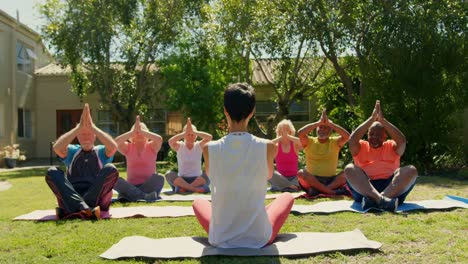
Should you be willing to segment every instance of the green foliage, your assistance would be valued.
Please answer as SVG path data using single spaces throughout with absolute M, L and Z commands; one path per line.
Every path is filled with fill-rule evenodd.
M 414 1 L 411 5 L 403 2 L 387 7 L 381 18 L 379 27 L 388 31 L 381 35 L 379 45 L 374 47 L 374 54 L 368 58 L 366 70 L 362 74 L 367 87 L 362 106 L 369 115 L 375 99 L 380 99 L 387 118 L 404 132 L 408 142 L 404 161 L 420 165 L 426 170 L 430 170 L 441 165 L 442 160 L 453 160 L 453 164 L 445 163 L 450 166 L 462 162 L 463 154 L 458 146 L 462 140 L 461 135 L 455 137 L 452 132 L 461 126 L 460 114 L 468 105 L 467 73 L 468 69 L 468 52 L 465 46 L 467 42 L 467 5 L 457 1 Z
M 160 97 L 160 84 L 157 77 L 155 64 L 158 58 L 165 52 L 167 47 L 178 38 L 180 29 L 188 18 L 197 14 L 201 1 L 166 1 L 120 0 L 114 1 L 102 0 L 66 1 L 48 0 L 39 7 L 46 20 L 46 24 L 42 29 L 43 37 L 50 45 L 61 65 L 70 66 L 73 90 L 81 99 L 88 94 L 97 92 L 103 105 L 112 111 L 122 125 L 128 129 L 133 122 L 135 115 L 156 107 Z
M 422 173 L 444 166 L 461 166 L 466 163 L 466 157 L 460 149 L 461 133 L 453 133 L 461 127 L 460 114 L 468 105 L 467 72 L 468 53 L 465 46 L 467 42 L 467 3 L 462 1 L 415 1 L 376 1 L 354 3 L 338 1 L 323 1 L 322 13 L 316 15 L 325 19 L 317 28 L 323 31 L 322 50 L 333 63 L 340 84 L 333 78 L 319 94 L 319 105 L 325 105 L 332 113 L 336 107 L 337 118 L 347 129 L 354 128 L 371 114 L 376 100 L 381 100 L 385 117 L 399 128 L 406 136 L 408 142 L 406 151 L 402 160 L 403 164 L 416 164 Z M 354 59 L 345 57 L 333 61 L 335 55 L 350 48 L 355 54 Z M 343 105 L 345 97 L 350 108 Z M 342 118 L 349 115 L 349 119 Z
M 177 158 L 177 152 L 171 149 L 168 152 L 166 160 L 168 162 L 167 169 L 168 170 L 174 171 L 176 172 L 178 171 Z
M 462 124 L 459 114 L 468 106 L 468 53 L 466 48 L 468 27 L 468 2 L 456 0 L 428 1 L 421 0 L 363 1 L 316 0 L 242 1 L 238 0 L 196 1 L 93 0 L 79 1 L 48 0 L 40 9 L 48 22 L 42 30 L 45 39 L 52 47 L 61 63 L 72 70 L 71 81 L 75 92 L 82 97 L 94 91 L 99 92 L 102 102 L 125 124 L 131 125 L 136 113 L 150 116 L 157 102 L 163 101 L 170 110 L 180 110 L 187 116 L 191 116 L 198 127 L 219 137 L 224 133 L 218 126 L 223 121 L 221 93 L 227 84 L 236 81 L 252 83 L 253 68 L 252 60 L 268 59 L 275 62 L 273 69 L 274 78 L 267 83 L 275 91 L 272 99 L 278 103 L 278 112 L 272 117 L 265 130 L 271 134 L 276 123 L 287 115 L 293 101 L 316 98 L 319 107 L 326 107 L 332 120 L 349 130 L 354 129 L 369 116 L 376 100 L 380 98 L 386 118 L 402 130 L 408 140 L 407 149 L 401 162 L 416 164 L 422 172 L 446 166 L 451 167 L 466 164 L 466 155 L 458 146 L 462 140 L 458 129 Z M 263 134 L 258 123 L 250 122 L 259 134 Z M 344 160 L 351 160 L 345 149 Z M 264 69 L 257 65 L 259 75 Z
M 226 86 L 233 81 L 232 73 L 232 66 L 230 63 L 230 58 L 224 55 L 220 49 L 216 46 L 209 48 L 207 43 L 194 43 L 192 39 L 185 43 L 180 43 L 172 54 L 160 62 L 161 68 L 161 74 L 163 78 L 167 100 L 166 104 L 170 110 L 178 110 L 183 112 L 187 117 L 191 117 L 193 123 L 199 130 L 208 132 L 219 138 L 217 125 L 224 118 L 223 109 L 223 93 Z

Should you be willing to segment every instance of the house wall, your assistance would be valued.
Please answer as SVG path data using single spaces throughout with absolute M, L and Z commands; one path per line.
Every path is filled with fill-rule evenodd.
M 269 101 L 273 100 L 271 98 L 275 97 L 275 93 L 272 87 L 267 85 L 257 85 L 254 87 L 256 95 L 256 100 L 259 101 Z M 314 119 L 317 114 L 317 110 L 316 104 L 314 99 L 313 99 L 309 101 L 309 120 L 307 121 L 296 121 L 292 120 L 293 124 L 297 130 L 303 126 L 309 123 L 314 120 Z
M 34 69 L 36 69 L 50 63 L 51 59 L 40 39 L 40 35 L 23 24 L 19 23 L 13 18 L 6 13 L 0 10 L 0 111 L 0 147 L 16 143 L 20 143 L 20 149 L 26 152 L 26 156 L 34 156 L 36 144 L 36 133 L 37 129 L 36 118 L 35 90 L 33 76 Z M 17 63 L 17 43 L 21 43 L 28 54 L 31 50 L 35 55 L 30 58 L 31 66 L 29 71 L 24 71 L 18 68 Z M 22 108 L 25 113 L 27 112 L 27 133 L 20 137 L 18 134 L 18 108 Z
M 84 107 L 84 103 L 89 103 L 93 120 L 97 120 L 97 111 L 93 111 L 93 109 L 99 109 L 99 102 L 97 96 L 93 95 L 84 98 L 82 103 L 80 100 L 71 90 L 71 85 L 68 76 L 36 76 L 36 81 L 35 85 L 37 89 L 36 103 L 37 107 L 37 131 L 36 135 L 37 139 L 35 156 L 39 158 L 47 158 L 50 154 L 50 143 L 56 140 L 56 128 L 57 130 L 56 113 L 57 110 L 64 110 L 81 109 Z

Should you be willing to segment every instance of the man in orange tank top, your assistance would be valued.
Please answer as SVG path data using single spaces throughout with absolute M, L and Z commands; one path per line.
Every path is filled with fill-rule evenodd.
M 396 127 L 384 118 L 380 105 L 380 101 L 376 101 L 375 107 L 371 116 L 356 129 L 351 135 L 348 143 L 350 151 L 353 157 L 354 164 L 350 164 L 345 167 L 345 175 L 354 199 L 358 202 L 362 202 L 362 209 L 365 210 L 372 208 L 382 209 L 388 211 L 396 211 L 398 205 L 402 204 L 414 185 L 418 173 L 416 168 L 411 165 L 400 167 L 400 158 L 404 153 L 406 145 L 406 139 L 403 133 Z M 368 140 L 360 140 L 368 130 Z M 386 141 L 387 132 L 392 139 Z

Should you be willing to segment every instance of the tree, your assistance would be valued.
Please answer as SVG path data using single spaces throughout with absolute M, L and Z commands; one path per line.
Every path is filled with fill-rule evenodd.
M 290 107 L 294 102 L 310 98 L 326 81 L 321 72 L 326 65 L 326 60 L 316 55 L 318 48 L 310 26 L 311 22 L 304 11 L 309 1 L 273 1 L 257 1 L 219 1 L 214 5 L 211 25 L 212 33 L 220 42 L 226 44 L 226 49 L 239 58 L 235 61 L 239 66 L 239 80 L 252 84 L 252 70 L 259 70 L 276 93 L 273 99 L 277 104 L 277 112 L 267 123 L 266 132 L 258 130 L 258 123 L 252 122 L 257 125 L 256 133 L 271 138 L 273 134 L 273 126 L 283 118 L 288 117 Z
M 462 139 L 453 133 L 461 124 L 456 113 L 464 110 L 468 105 L 467 74 L 468 70 L 467 34 L 467 2 L 446 0 L 442 1 L 396 1 L 383 12 L 380 28 L 385 30 L 367 63 L 366 71 L 361 72 L 369 90 L 363 100 L 363 106 L 368 113 L 371 105 L 377 99 L 381 99 L 385 111 L 389 113 L 389 119 L 402 129 L 406 135 L 408 142 L 405 160 L 418 164 L 426 170 L 434 169 L 436 158 L 447 154 L 455 165 L 465 164 L 460 143 Z
M 110 109 L 119 122 L 128 128 L 133 122 L 136 113 L 144 114 L 156 107 L 161 87 L 158 83 L 156 62 L 170 44 L 175 41 L 185 20 L 191 16 L 196 15 L 201 1 L 187 1 L 171 0 L 167 1 L 121 0 L 112 1 L 108 0 L 94 0 L 72 1 L 49 0 L 39 7 L 47 22 L 42 29 L 43 36 L 55 52 L 59 61 L 64 67 L 69 66 L 71 70 L 71 81 L 73 89 L 81 99 L 87 94 L 97 92 L 102 103 Z
M 223 110 L 223 93 L 226 86 L 234 81 L 235 71 L 230 63 L 230 59 L 222 51 L 222 47 L 214 45 L 212 46 L 205 42 L 194 43 L 192 39 L 185 43 L 180 43 L 171 55 L 161 61 L 161 73 L 163 78 L 167 105 L 169 109 L 182 111 L 187 117 L 191 117 L 197 128 L 204 131 L 208 131 L 216 137 L 222 136 L 222 132 L 218 126 L 224 117 Z

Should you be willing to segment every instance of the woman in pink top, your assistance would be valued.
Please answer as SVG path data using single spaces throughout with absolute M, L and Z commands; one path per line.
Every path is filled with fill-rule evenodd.
M 272 141 L 278 145 L 278 151 L 275 159 L 276 163 L 276 168 L 270 181 L 272 191 L 299 191 L 300 189 L 297 176 L 298 170 L 298 152 L 303 149 L 298 138 L 293 136 L 295 133 L 295 129 L 291 121 L 286 119 L 284 119 L 278 123 L 276 131 L 278 137 Z
M 164 177 L 156 173 L 156 161 L 157 155 L 162 143 L 162 137 L 149 131 L 145 124 L 141 122 L 138 115 L 136 121 L 131 130 L 119 136 L 115 140 L 118 145 L 118 150 L 126 157 L 127 169 L 127 180 L 120 177 L 113 188 L 119 193 L 118 200 L 135 202 L 141 200 L 151 202 L 159 199 L 159 194 L 164 184 Z

